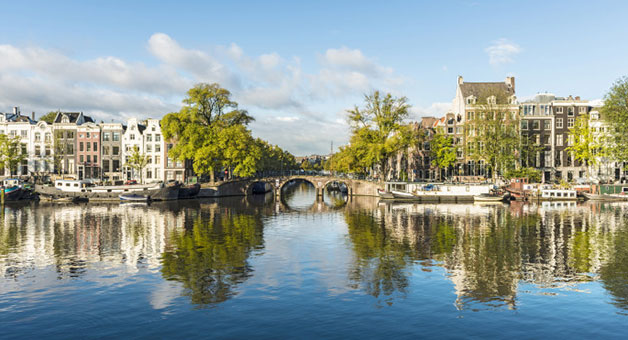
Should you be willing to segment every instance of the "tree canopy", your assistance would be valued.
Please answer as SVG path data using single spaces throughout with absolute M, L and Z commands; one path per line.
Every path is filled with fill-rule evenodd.
M 43 121 L 49 124 L 52 124 L 58 113 L 57 111 L 51 111 L 39 118 L 40 121 Z
M 431 165 L 439 169 L 446 169 L 451 166 L 455 164 L 456 160 L 456 153 L 451 136 L 446 135 L 443 131 L 440 131 L 435 134 L 430 142 L 430 149 Z
M 600 111 L 605 121 L 612 127 L 609 131 L 611 136 L 610 151 L 611 157 L 617 161 L 624 162 L 628 161 L 628 77 L 622 77 L 614 83 L 604 98 L 604 104 Z

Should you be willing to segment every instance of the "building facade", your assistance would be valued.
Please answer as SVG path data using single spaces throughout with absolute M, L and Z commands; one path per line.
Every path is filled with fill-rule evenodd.
M 124 179 L 122 168 L 123 161 L 122 154 L 122 140 L 124 133 L 124 126 L 120 123 L 101 123 L 101 141 L 102 147 L 101 154 L 102 162 L 101 164 L 103 179 L 109 182 L 116 182 Z

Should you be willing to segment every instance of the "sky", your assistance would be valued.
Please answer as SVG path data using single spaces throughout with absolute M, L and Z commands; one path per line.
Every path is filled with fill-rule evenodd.
M 602 98 L 614 81 L 628 73 L 628 26 L 624 17 L 628 10 L 628 2 L 622 1 L 371 1 L 101 1 L 0 1 L 3 22 L 0 31 L 0 112 L 9 112 L 18 105 L 23 113 L 35 112 L 38 117 L 51 110 L 82 111 L 100 121 L 125 121 L 128 117 L 157 118 L 180 109 L 187 90 L 198 83 L 218 83 L 232 92 L 234 99 L 257 120 L 250 125 L 253 134 L 298 155 L 329 154 L 332 141 L 335 148 L 348 142 L 349 134 L 345 110 L 363 104 L 364 94 L 379 90 L 407 97 L 411 106 L 411 121 L 426 116 L 439 116 L 447 111 L 455 94 L 457 75 L 463 76 L 465 81 L 502 81 L 508 76 L 515 76 L 517 97 L 521 100 L 548 91 L 560 96 L 571 95 L 593 100 Z

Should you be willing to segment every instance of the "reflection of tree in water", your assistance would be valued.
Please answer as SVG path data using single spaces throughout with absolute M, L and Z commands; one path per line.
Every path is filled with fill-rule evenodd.
M 193 223 L 192 228 L 181 231 L 177 230 L 172 234 L 170 240 L 171 246 L 164 253 L 162 259 L 162 274 L 166 279 L 182 282 L 186 290 L 185 295 L 189 296 L 192 303 L 202 306 L 212 305 L 225 301 L 237 293 L 233 289 L 248 278 L 253 272 L 247 261 L 252 251 L 263 246 L 262 224 L 260 220 L 250 215 L 233 215 L 224 215 L 214 218 L 204 215 L 197 218 Z
M 397 292 L 405 295 L 408 284 L 408 275 L 407 268 L 412 254 L 409 244 L 390 237 L 386 228 L 375 220 L 374 215 L 364 212 L 346 212 L 345 217 L 356 258 L 354 266 L 349 273 L 353 288 L 362 288 L 369 294 L 392 305 L 393 295 Z
M 600 276 L 603 285 L 612 295 L 614 305 L 628 312 L 628 230 L 625 229 L 618 231 L 613 241 L 611 248 L 610 260 L 603 265 L 600 269 Z

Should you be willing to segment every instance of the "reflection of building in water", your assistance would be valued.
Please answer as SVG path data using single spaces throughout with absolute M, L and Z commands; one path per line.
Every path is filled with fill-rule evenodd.
M 18 273 L 33 267 L 56 266 L 60 275 L 78 275 L 88 267 L 90 263 L 101 262 L 114 264 L 125 263 L 127 270 L 136 271 L 141 263 L 149 268 L 157 268 L 160 264 L 160 257 L 166 246 L 167 238 L 170 231 L 183 226 L 184 215 L 156 208 L 124 206 L 126 205 L 72 205 L 66 206 L 44 205 L 15 208 L 6 207 L 0 226 L 0 242 L 1 248 L 7 249 L 6 253 L 0 252 L 0 273 Z
M 503 206 L 395 204 L 380 205 L 375 217 L 382 220 L 392 238 L 397 242 L 409 244 L 414 248 L 413 254 L 420 259 L 436 260 L 438 265 L 445 267 L 457 294 L 456 307 L 463 308 L 469 304 L 479 303 L 494 307 L 498 306 L 515 307 L 518 288 L 520 280 L 535 284 L 540 288 L 558 288 L 598 278 L 596 274 L 613 258 L 612 249 L 619 228 L 625 228 L 625 215 L 617 206 L 596 204 L 578 205 L 554 204 L 528 205 L 502 208 Z

